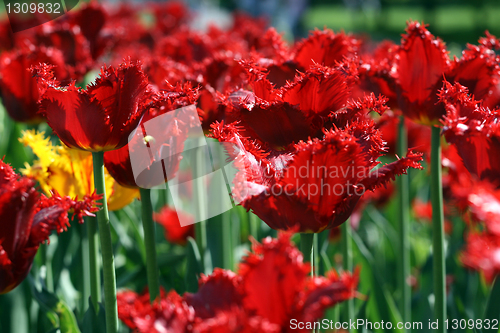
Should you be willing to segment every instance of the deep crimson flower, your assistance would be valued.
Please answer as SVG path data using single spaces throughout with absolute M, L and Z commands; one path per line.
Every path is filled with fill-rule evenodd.
M 161 332 L 165 328 L 170 329 L 175 327 L 177 332 L 209 332 L 216 333 L 235 332 L 251 333 L 256 332 L 269 333 L 297 331 L 290 328 L 290 319 L 301 321 L 315 321 L 322 317 L 326 309 L 357 295 L 358 272 L 354 274 L 344 273 L 340 275 L 332 271 L 325 277 L 309 277 L 310 267 L 308 263 L 303 263 L 303 255 L 290 241 L 290 234 L 280 234 L 277 239 L 266 238 L 262 244 L 254 244 L 253 252 L 242 259 L 238 274 L 217 268 L 210 276 L 202 276 L 199 281 L 199 290 L 195 293 L 186 293 L 182 298 L 173 291 L 166 296 L 162 293 L 160 303 L 150 304 L 148 294 L 138 295 L 129 291 L 118 293 L 119 317 L 130 327 L 140 332 Z M 178 311 L 172 314 L 172 307 L 177 307 Z M 298 332 L 308 332 L 304 329 Z M 161 307 L 166 310 L 162 312 Z
M 432 205 L 431 201 L 425 202 L 418 198 L 413 201 L 412 205 L 412 209 L 414 213 L 417 220 L 427 222 L 425 223 L 432 224 Z M 449 217 L 450 212 L 447 205 L 445 205 L 444 208 L 445 219 L 444 224 L 444 230 L 446 234 L 450 235 L 453 230 L 453 224 L 445 217 Z
M 172 291 L 165 295 L 165 291 L 161 290 L 160 297 L 160 301 L 151 304 L 147 293 L 140 296 L 134 292 L 128 291 L 121 292 L 117 294 L 118 315 L 121 320 L 130 328 L 137 332 L 146 333 L 152 333 L 173 332 L 184 333 L 191 332 L 190 327 L 194 319 L 194 312 L 176 292 Z
M 325 130 L 323 138 L 310 140 L 296 144 L 289 150 L 280 152 L 264 149 L 254 140 L 249 139 L 246 129 L 234 124 L 214 123 L 212 136 L 222 142 L 230 142 L 240 150 L 229 154 L 234 154 L 240 171 L 233 182 L 236 201 L 241 203 L 245 208 L 250 209 L 272 228 L 282 230 L 298 229 L 299 232 L 317 232 L 339 226 L 350 216 L 358 201 L 367 190 L 372 190 L 385 184 L 396 176 L 406 172 L 409 167 L 420 168 L 421 154 L 408 153 L 407 157 L 377 169 L 373 168 L 379 164 L 376 160 L 384 153 L 385 147 L 379 131 L 375 129 L 373 121 L 367 118 L 359 120 L 354 120 L 343 129 Z M 365 110 L 366 104 L 359 102 L 358 111 Z
M 364 58 L 360 71 L 368 83 L 379 85 L 379 91 L 391 99 L 389 104 L 393 106 L 397 103 L 403 114 L 414 121 L 428 125 L 439 125 L 445 113 L 443 105 L 439 103 L 437 94 L 442 85 L 444 79 L 450 82 L 457 82 L 468 87 L 470 91 L 478 99 L 488 98 L 496 88 L 499 76 L 498 59 L 491 47 L 485 43 L 478 46 L 470 45 L 462 53 L 462 57 L 451 61 L 444 43 L 429 32 L 424 25 L 417 22 L 409 22 L 400 46 L 395 49 L 391 46 L 387 50 L 385 58 L 382 53 L 372 60 Z M 393 101 L 396 94 L 398 101 Z
M 181 26 L 187 23 L 187 19 L 188 19 L 190 15 L 189 10 L 183 2 L 179 1 L 170 1 L 165 3 L 153 5 L 153 11 L 155 16 L 156 26 L 155 28 L 159 30 L 163 35 L 170 34 Z
M 454 184 L 452 187 L 453 196 L 456 201 L 458 207 L 469 212 L 471 220 L 476 223 L 481 223 L 489 233 L 500 236 L 500 190 L 493 187 L 489 182 L 483 181 L 472 181 L 469 186 L 464 186 L 464 184 Z
M 447 111 L 444 121 L 444 134 L 448 142 L 452 143 L 456 148 L 458 153 L 462 159 L 465 166 L 469 172 L 478 178 L 484 180 L 488 180 L 496 186 L 500 186 L 500 125 L 498 122 L 499 115 L 498 110 L 492 111 L 486 108 L 482 107 L 480 102 L 475 101 L 468 93 L 468 89 L 458 84 L 452 85 L 446 82 L 440 93 L 440 99 L 443 103 Z
M 0 294 L 9 292 L 21 283 L 28 274 L 39 246 L 48 239 L 52 229 L 61 232 L 69 226 L 68 211 L 72 210 L 82 223 L 84 215 L 91 215 L 96 209 L 92 204 L 100 197 L 95 195 L 84 198 L 84 201 L 75 201 L 68 197 L 61 197 L 56 193 L 50 198 L 40 196 L 34 187 L 35 181 L 29 178 L 17 176 L 9 165 L 0 160 L 0 290 Z
M 461 255 L 461 262 L 467 267 L 482 272 L 489 283 L 492 283 L 495 278 L 500 272 L 500 236 L 485 232 L 470 232 L 466 238 L 466 245 L 464 250 Z
M 80 27 L 72 26 L 66 22 L 52 21 L 39 26 L 34 34 L 34 43 L 37 48 L 42 46 L 59 51 L 63 58 L 61 64 L 52 64 L 62 68 L 58 70 L 56 77 L 63 85 L 67 85 L 73 80 L 80 81 L 83 77 L 91 68 L 93 64 L 90 47 L 89 43 L 81 32 Z M 61 77 L 60 75 L 63 68 L 66 75 Z M 35 65 L 45 61 L 39 61 Z
M 310 270 L 309 265 L 303 263 L 302 253 L 290 243 L 290 234 L 282 233 L 277 239 L 265 238 L 262 244 L 256 244 L 252 247 L 254 253 L 244 257 L 239 269 L 239 274 L 242 279 L 241 285 L 245 296 L 243 300 L 244 307 L 254 313 L 280 326 L 286 332 L 290 331 L 290 319 L 296 319 L 300 321 L 313 321 L 322 317 L 324 310 L 338 303 L 356 296 L 357 272 L 354 276 L 347 273 L 340 275 L 332 271 L 325 277 L 309 277 Z
M 343 61 L 345 57 L 352 57 L 358 50 L 360 43 L 357 39 L 350 35 L 347 35 L 343 32 L 335 34 L 334 32 L 328 29 L 322 30 L 314 30 L 309 37 L 299 42 L 295 46 L 293 60 L 299 65 L 301 69 L 306 70 L 312 66 L 317 64 L 330 67 L 336 66 L 336 63 Z
M 64 59 L 62 54 L 58 49 L 47 48 L 42 46 L 38 47 L 32 45 L 15 51 L 2 53 L 0 60 L 0 94 L 4 105 L 8 113 L 14 120 L 22 122 L 36 123 L 42 121 L 43 117 L 38 113 L 39 107 L 37 103 L 40 95 L 43 91 L 38 90 L 36 80 L 29 71 L 30 67 L 36 65 L 41 62 L 49 63 L 56 66 L 57 74 L 64 78 L 68 78 L 68 73 L 65 69 Z
M 146 110 L 143 104 L 147 102 L 148 81 L 141 69 L 139 63 L 126 62 L 116 69 L 112 67 L 105 67 L 101 69 L 100 77 L 85 90 L 76 87 L 73 81 L 69 86 L 63 87 L 54 79 L 47 66 L 38 66 L 33 70 L 39 79 L 39 86 L 45 90 L 41 98 L 40 110 L 46 117 L 48 123 L 64 144 L 72 148 L 90 151 L 107 151 L 121 148 L 127 144 L 129 134 L 135 130 L 142 118 Z
M 193 89 L 189 84 L 183 85 L 179 84 L 175 86 L 169 86 L 169 90 L 157 93 L 149 97 L 151 102 L 146 113 L 133 137 L 128 144 L 121 148 L 104 153 L 104 164 L 109 173 L 120 185 L 131 188 L 156 186 L 161 184 L 156 177 L 150 177 L 156 172 L 165 175 L 163 181 L 176 173 L 182 156 L 182 149 L 192 123 L 184 121 L 190 117 L 189 111 L 182 108 L 194 104 L 198 95 L 197 89 Z M 164 121 L 155 126 L 155 137 L 151 137 L 154 148 L 158 148 L 158 156 L 149 156 L 145 159 L 135 161 L 137 170 L 145 170 L 135 178 L 129 151 L 140 151 L 144 149 L 145 137 L 152 135 L 145 130 L 145 123 L 150 122 L 155 123 L 155 118 L 169 113 L 169 122 Z M 147 147 L 153 149 L 150 143 Z
M 398 103 L 404 114 L 412 120 L 426 124 L 437 124 L 439 119 L 444 115 L 444 110 L 443 106 L 437 103 L 437 91 L 441 88 L 443 75 L 447 72 L 450 67 L 450 62 L 447 51 L 444 44 L 440 39 L 436 39 L 424 26 L 417 22 L 409 22 L 396 58 L 396 76 L 398 99 Z
M 101 4 L 96 1 L 92 1 L 81 5 L 78 11 L 71 11 L 69 14 L 69 19 L 72 24 L 78 26 L 82 33 L 89 43 L 91 55 L 93 59 L 97 59 L 104 51 L 109 41 L 101 35 L 107 19 L 107 14 Z
M 170 243 L 182 245 L 186 243 L 188 236 L 194 237 L 194 217 L 190 216 L 185 213 L 181 212 L 177 212 L 176 210 L 166 206 L 161 209 L 160 213 L 155 213 L 153 216 L 154 221 L 160 224 L 164 227 L 165 231 L 165 237 Z M 192 223 L 185 226 L 181 226 L 179 219 L 178 214 L 183 214 L 182 219 L 186 221 L 191 219 Z
M 272 84 L 267 79 L 263 68 L 247 63 L 245 65 L 249 74 L 249 83 L 254 91 L 237 90 L 229 95 L 223 102 L 227 106 L 226 117 L 228 122 L 239 121 L 239 126 L 243 127 L 245 131 L 260 142 L 277 149 L 308 138 L 320 136 L 329 114 L 345 107 L 349 96 L 349 81 L 342 71 L 321 66 L 312 67 L 306 73 L 297 75 L 293 81 L 279 89 L 274 89 Z
M 381 41 L 373 51 L 362 54 L 359 59 L 360 63 L 359 70 L 359 76 L 358 91 L 354 91 L 354 96 L 359 97 L 367 93 L 381 94 L 389 99 L 388 105 L 392 108 L 397 108 L 397 102 L 396 85 L 391 76 L 394 66 L 398 46 L 391 41 Z

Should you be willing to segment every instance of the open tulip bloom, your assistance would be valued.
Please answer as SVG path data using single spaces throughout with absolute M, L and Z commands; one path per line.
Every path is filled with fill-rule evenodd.
M 20 284 L 29 273 L 34 258 L 40 245 L 48 240 L 51 231 L 55 230 L 59 232 L 66 230 L 69 225 L 68 212 L 72 211 L 74 216 L 78 216 L 79 222 L 83 222 L 83 216 L 90 215 L 98 209 L 93 204 L 99 197 L 94 194 L 85 197 L 83 201 L 77 201 L 66 196 L 62 197 L 55 192 L 49 197 L 42 196 L 35 190 L 35 180 L 25 177 L 19 177 L 9 165 L 0 160 L 0 221 L 1 225 L 0 232 L 0 294 L 8 292 Z
M 136 129 L 146 110 L 143 104 L 148 102 L 148 81 L 138 62 L 126 62 L 117 68 L 107 67 L 102 68 L 99 78 L 85 90 L 76 87 L 73 81 L 67 86 L 62 86 L 54 77 L 51 66 L 43 65 L 33 68 L 33 72 L 39 81 L 39 89 L 45 91 L 40 98 L 40 111 L 46 118 L 49 125 L 65 145 L 72 148 L 95 152 L 119 149 L 127 144 L 129 134 Z

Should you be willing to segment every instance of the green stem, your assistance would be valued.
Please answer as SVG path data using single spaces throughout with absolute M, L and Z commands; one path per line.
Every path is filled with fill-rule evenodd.
M 195 166 L 196 170 L 196 178 L 194 181 L 194 192 L 195 194 L 197 218 L 199 219 L 199 222 L 195 223 L 195 238 L 200 254 L 203 273 L 207 273 L 206 260 L 207 241 L 206 218 L 206 209 L 207 207 L 204 194 L 205 190 L 202 177 L 204 170 L 204 146 L 202 145 L 197 149 L 196 164 Z M 205 140 L 205 136 L 199 139 L 201 140 Z
M 311 266 L 311 274 L 310 272 L 311 277 L 314 277 L 316 268 L 317 270 L 317 265 L 315 265 L 315 244 L 317 247 L 317 235 L 314 233 L 300 233 L 300 249 L 303 254 L 304 258 L 304 262 L 309 262 Z M 319 332 L 315 329 L 313 329 L 313 333 Z
M 258 216 L 252 213 L 247 213 L 249 214 L 249 218 L 248 218 L 250 234 L 254 239 L 258 241 L 259 239 L 259 231 L 260 221 Z
M 303 254 L 304 258 L 304 262 L 309 262 L 311 266 L 311 276 L 314 276 L 314 251 L 313 247 L 314 243 L 314 233 L 301 233 L 300 236 L 300 249 Z
M 99 251 L 99 246 L 97 228 L 97 222 L 95 217 L 90 216 L 85 218 L 85 223 L 87 227 L 87 231 L 86 235 L 87 237 L 88 255 L 90 288 L 90 295 L 91 301 L 97 314 L 99 310 L 99 302 L 101 302 L 101 287 L 100 283 L 101 279 L 100 275 L 99 258 L 98 259 Z M 85 303 L 87 304 L 89 298 L 85 298 Z M 86 249 L 82 249 L 83 252 Z
M 90 269 L 89 246 L 88 240 L 87 225 L 79 225 L 80 239 L 82 259 L 82 270 L 86 276 L 82 279 L 81 292 L 81 302 L 80 315 L 81 313 L 80 319 L 83 318 L 83 314 L 87 311 L 91 291 L 90 280 Z M 86 219 L 86 217 L 83 218 Z
M 314 232 L 313 237 L 313 276 L 318 276 L 319 272 L 319 267 L 320 261 L 318 241 L 318 234 Z
M 343 267 L 344 271 L 352 272 L 353 268 L 352 247 L 352 240 L 351 231 L 350 220 L 348 220 L 342 224 L 341 229 L 341 243 L 343 263 Z M 343 308 L 344 312 L 344 321 L 354 320 L 354 303 L 352 299 L 350 299 L 345 302 L 345 304 Z
M 102 260 L 104 283 L 104 299 L 107 333 L 116 333 L 118 330 L 118 317 L 116 291 L 116 281 L 114 260 L 110 225 L 106 197 L 104 174 L 103 152 L 92 152 L 93 160 L 94 183 L 97 194 L 103 194 L 103 198 L 99 201 L 102 205 L 97 214 L 99 234 L 101 246 Z
M 399 271 L 398 273 L 399 287 L 401 291 L 401 297 L 400 310 L 402 315 L 402 319 L 406 322 L 411 322 L 411 288 L 407 281 L 410 275 L 410 260 L 409 217 L 409 181 L 407 175 L 401 175 L 397 180 L 399 199 L 398 201 L 399 207 L 398 215 L 400 224 L 399 229 L 400 252 L 398 256 L 399 260 Z M 407 138 L 407 132 L 405 124 L 405 120 L 402 115 L 400 118 L 397 152 L 400 157 L 402 157 L 406 155 L 408 149 Z M 407 330 L 405 331 L 409 332 L 412 330 Z
M 142 208 L 142 218 L 144 233 L 144 240 L 146 251 L 146 262 L 148 286 L 150 297 L 150 302 L 153 303 L 160 294 L 160 289 L 157 259 L 155 237 L 155 226 L 153 220 L 153 209 L 151 199 L 151 190 L 141 188 L 140 192 Z
M 49 292 L 54 292 L 54 283 L 52 267 L 52 257 L 48 252 L 47 245 L 48 247 L 47 243 L 43 243 L 45 244 L 42 244 L 41 249 L 43 259 L 45 267 L 45 281 L 46 287 Z
M 444 325 L 446 318 L 446 274 L 445 263 L 444 240 L 444 225 L 443 202 L 442 183 L 441 160 L 440 127 L 432 127 L 431 142 L 431 191 L 433 235 L 433 260 L 434 282 L 434 288 L 435 302 L 434 307 L 435 317 L 438 321 L 439 327 L 437 332 L 446 332 Z
M 223 268 L 229 270 L 233 269 L 232 264 L 232 253 L 233 245 L 231 225 L 231 211 L 228 211 L 221 214 L 221 220 L 222 218 L 221 224 L 222 228 L 221 233 L 222 237 L 221 242 L 222 240 L 222 256 Z

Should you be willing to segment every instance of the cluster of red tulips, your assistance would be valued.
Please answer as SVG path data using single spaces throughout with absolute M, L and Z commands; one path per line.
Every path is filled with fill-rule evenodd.
M 358 274 L 350 274 L 346 244 L 344 273 L 329 272 L 326 277 L 315 275 L 314 237 L 320 232 L 340 232 L 347 245 L 350 227 L 358 225 L 364 207 L 370 202 L 382 206 L 397 192 L 401 235 L 400 253 L 404 310 L 410 301 L 409 232 L 408 176 L 400 177 L 396 188 L 390 183 L 410 168 L 421 169 L 425 157 L 430 168 L 431 203 L 426 208 L 433 225 L 434 308 L 436 319 L 446 320 L 445 215 L 462 214 L 469 224 L 461 259 L 464 266 L 481 272 L 490 283 L 500 271 L 500 59 L 495 53 L 500 41 L 488 33 L 475 45 L 468 45 L 459 57 L 451 59 L 444 43 L 429 32 L 424 24 L 410 21 L 399 45 L 388 41 L 378 43 L 353 35 L 326 29 L 311 31 L 308 37 L 291 44 L 263 20 L 234 13 L 232 25 L 223 29 L 212 25 L 202 32 L 189 28 L 194 17 L 182 3 L 151 4 L 142 9 L 131 5 L 109 6 L 90 1 L 59 19 L 13 34 L 10 25 L 23 25 L 14 18 L 0 24 L 0 97 L 10 118 L 34 127 L 46 122 L 64 146 L 46 148 L 51 155 L 68 149 L 67 154 L 91 154 L 93 162 L 81 168 L 89 173 L 84 179 L 74 166 L 69 171 L 48 160 L 48 167 L 32 166 L 26 176 L 18 176 L 9 165 L 0 160 L 0 294 L 9 292 L 27 277 L 39 245 L 47 240 L 52 229 L 61 232 L 69 227 L 68 211 L 89 225 L 89 238 L 99 233 L 107 332 L 117 332 L 118 318 L 138 332 L 291 332 L 290 319 L 311 323 L 322 318 L 325 309 L 357 296 Z M 236 273 L 223 269 L 208 270 L 203 261 L 208 223 L 180 227 L 178 215 L 187 214 L 168 207 L 153 215 L 150 190 L 140 187 L 132 169 L 130 139 L 145 122 L 194 104 L 207 137 L 229 144 L 226 153 L 240 170 L 231 184 L 233 199 L 273 229 L 284 231 L 278 238 L 254 241 L 253 252 L 243 256 Z M 118 201 L 118 210 L 129 203 L 122 191 L 131 189 L 130 201 L 140 189 L 149 293 L 139 295 L 132 291 L 117 292 L 108 209 Z M 165 226 L 167 240 L 189 247 L 198 259 L 199 291 L 181 296 L 174 291 L 164 292 L 159 283 L 153 220 Z M 164 147 L 177 152 L 186 139 L 187 125 L 177 113 L 164 131 L 171 137 Z M 94 260 L 91 299 L 95 307 L 99 308 L 101 282 L 99 260 Z M 162 162 L 170 175 L 181 172 L 180 155 Z M 300 252 L 291 242 L 292 233 L 300 233 Z M 84 192 L 75 190 L 77 180 L 87 183 Z M 37 180 L 48 196 L 38 193 Z M 99 251 L 94 247 L 89 255 L 95 259 Z M 67 186 L 54 186 L 56 177 Z M 38 144 L 51 145 L 37 136 Z

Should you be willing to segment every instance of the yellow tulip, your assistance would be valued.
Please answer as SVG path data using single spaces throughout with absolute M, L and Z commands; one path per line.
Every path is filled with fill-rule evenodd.
M 53 145 L 43 132 L 36 133 L 34 129 L 23 132 L 20 142 L 30 147 L 38 159 L 32 166 L 25 164 L 25 169 L 20 171 L 25 175 L 31 177 L 37 180 L 45 193 L 49 194 L 51 190 L 55 190 L 61 195 L 81 198 L 94 192 L 93 166 L 91 153 L 62 146 Z M 108 207 L 109 210 L 118 210 L 130 204 L 138 195 L 138 190 L 126 188 L 116 183 L 105 169 L 105 179 Z

